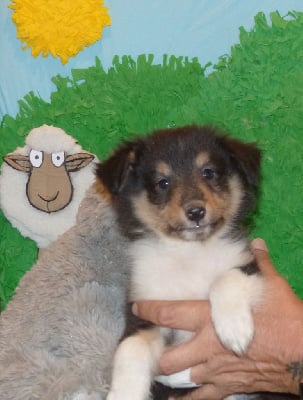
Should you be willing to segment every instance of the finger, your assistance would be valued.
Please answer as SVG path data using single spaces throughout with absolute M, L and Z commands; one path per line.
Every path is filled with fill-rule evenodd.
M 139 301 L 134 304 L 133 309 L 134 314 L 141 318 L 152 322 L 160 326 L 169 327 L 177 329 L 181 329 L 190 331 L 194 331 L 210 320 L 210 313 L 208 301 Z
M 192 345 L 192 342 L 189 343 L 177 345 L 164 352 L 160 360 L 159 365 L 160 370 L 162 374 L 169 375 L 187 369 L 191 367 L 201 361 L 199 356 L 197 356 L 197 349 L 195 345 Z
M 212 356 L 215 352 L 220 352 L 223 348 L 219 341 L 214 342 L 205 338 L 204 340 L 204 344 L 201 349 L 201 339 L 199 335 L 197 335 L 187 342 L 182 343 L 178 345 L 171 347 L 162 354 L 159 365 L 161 373 L 168 375 L 202 364 L 207 361 L 210 352 Z M 199 384 L 203 381 L 199 378 L 196 383 L 192 378 L 192 380 L 195 383 Z M 194 378 L 192 375 L 191 373 L 191 377 Z
M 207 374 L 207 370 L 204 364 L 202 363 L 198 363 L 200 364 L 197 364 L 190 369 L 190 381 L 198 385 L 201 384 L 205 383 L 210 382 L 209 377 Z
M 268 253 L 268 249 L 264 240 L 259 238 L 255 239 L 251 242 L 251 247 L 256 258 L 259 267 L 263 274 L 268 276 L 271 275 L 278 275 L 277 271 L 276 271 Z

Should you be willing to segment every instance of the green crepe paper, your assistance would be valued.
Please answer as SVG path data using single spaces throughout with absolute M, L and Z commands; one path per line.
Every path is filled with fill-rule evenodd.
M 257 141 L 263 151 L 263 177 L 259 208 L 254 217 L 253 236 L 261 236 L 266 240 L 276 267 L 290 282 L 298 294 L 303 298 L 303 214 L 301 209 L 303 182 L 302 174 L 303 164 L 303 13 L 293 12 L 284 18 L 276 11 L 270 15 L 270 23 L 261 12 L 255 18 L 255 27 L 250 31 L 240 28 L 240 43 L 232 47 L 230 55 L 221 57 L 210 72 L 210 63 L 203 68 L 196 59 L 164 56 L 162 64 L 155 66 L 152 55 L 142 55 L 135 61 L 129 56 L 115 57 L 111 68 L 105 72 L 98 58 L 95 65 L 86 69 L 72 70 L 72 78 L 57 76 L 52 79 L 58 89 L 52 93 L 50 104 L 44 101 L 32 92 L 19 102 L 20 108 L 16 118 L 5 115 L 0 130 L 0 157 L 12 151 L 18 146 L 23 146 L 25 137 L 32 128 L 46 123 L 61 127 L 77 139 L 84 148 L 103 158 L 122 140 L 137 134 L 143 134 L 157 128 L 199 123 L 211 123 L 246 141 Z M 9 300 L 18 281 L 36 260 L 36 248 L 31 240 L 23 238 L 0 213 L 0 295 L 4 306 Z

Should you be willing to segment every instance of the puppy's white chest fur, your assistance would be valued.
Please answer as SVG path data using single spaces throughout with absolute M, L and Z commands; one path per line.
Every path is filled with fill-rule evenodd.
M 251 261 L 252 257 L 244 240 L 233 242 L 226 238 L 214 237 L 204 242 L 193 242 L 167 238 L 140 239 L 134 242 L 130 248 L 130 255 L 133 265 L 130 297 L 131 301 L 146 299 L 180 300 L 185 299 L 208 299 L 210 289 L 215 280 L 231 268 L 243 266 Z

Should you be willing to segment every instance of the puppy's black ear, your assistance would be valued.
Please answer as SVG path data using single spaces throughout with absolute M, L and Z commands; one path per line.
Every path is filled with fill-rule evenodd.
M 260 179 L 261 167 L 261 152 L 255 143 L 245 143 L 236 139 L 225 136 L 223 139 L 224 145 L 232 155 L 232 159 L 235 164 L 248 184 L 254 189 L 258 189 Z
M 137 150 L 139 142 L 127 142 L 122 146 L 115 152 L 106 160 L 102 162 L 97 166 L 96 175 L 102 182 L 111 194 L 119 194 L 123 188 L 134 168 L 136 162 L 137 156 Z

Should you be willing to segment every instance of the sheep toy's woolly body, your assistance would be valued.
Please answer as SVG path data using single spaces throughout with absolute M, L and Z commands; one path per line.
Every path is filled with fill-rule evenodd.
M 5 163 L 2 166 L 0 180 L 0 199 L 1 207 L 5 215 L 12 225 L 20 231 L 23 236 L 28 237 L 34 240 L 40 248 L 45 248 L 59 236 L 75 224 L 77 211 L 86 191 L 93 182 L 95 178 L 94 173 L 95 163 L 93 162 L 75 173 L 70 173 L 70 178 L 74 189 L 72 201 L 62 210 L 52 213 L 48 213 L 42 212 L 31 205 L 28 200 L 26 193 L 26 187 L 28 180 L 28 174 L 15 170 Z M 68 155 L 83 152 L 81 146 L 77 144 L 75 139 L 65 133 L 62 129 L 46 125 L 37 128 L 33 128 L 26 139 L 26 145 L 22 148 L 18 148 L 11 154 L 19 154 L 28 156 L 31 149 L 34 149 L 51 153 L 63 151 Z
M 69 400 L 73 399 L 98 400 L 105 399 L 108 388 L 112 356 L 118 340 L 124 328 L 124 314 L 125 291 L 128 274 L 124 254 L 124 241 L 117 232 L 117 226 L 111 208 L 99 194 L 92 187 L 80 207 L 76 225 L 63 235 L 47 249 L 42 250 L 37 263 L 33 267 L 23 278 L 14 297 L 0 317 L 0 400 L 30 400 L 34 399 L 55 400 Z

